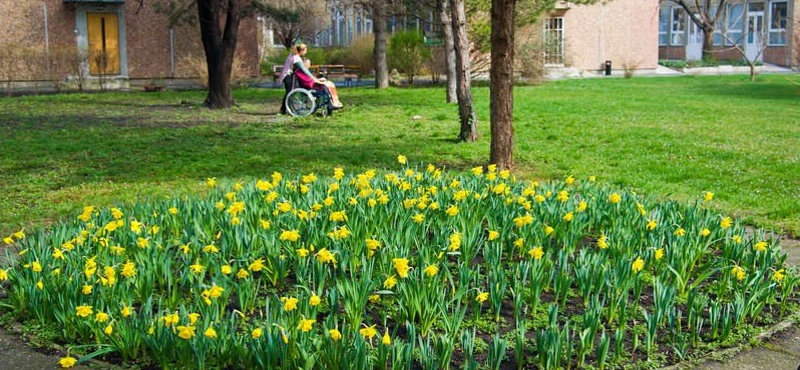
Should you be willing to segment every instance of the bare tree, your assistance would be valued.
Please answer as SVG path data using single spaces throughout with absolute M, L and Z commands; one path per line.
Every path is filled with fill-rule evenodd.
M 467 23 L 464 0 L 449 0 L 454 42 L 456 74 L 457 81 L 456 86 L 459 109 L 460 127 L 459 140 L 468 142 L 472 142 L 478 139 L 477 128 L 477 117 L 474 108 L 471 89 L 471 83 L 469 49 L 469 41 L 467 35 Z
M 707 60 L 712 59 L 713 37 L 714 32 L 718 29 L 717 25 L 725 11 L 726 0 L 671 0 L 681 6 L 691 20 L 703 33 L 703 44 L 702 49 L 703 59 Z
M 283 46 L 289 49 L 297 39 L 312 40 L 320 31 L 328 26 L 328 19 L 326 5 L 325 3 L 317 0 L 264 0 L 255 3 L 256 7 L 262 14 L 270 19 L 272 23 L 272 30 Z
M 446 69 L 447 92 L 446 97 L 448 103 L 452 103 L 457 102 L 456 65 L 456 57 L 454 43 L 453 30 L 451 20 L 449 4 L 448 0 L 437 0 L 437 8 L 442 26 L 442 35 L 444 46 Z
M 389 78 L 388 63 L 386 51 L 387 47 L 387 20 L 388 14 L 386 0 L 371 0 L 372 15 L 373 21 L 374 47 L 374 59 L 375 87 L 378 89 L 386 89 L 389 85 Z

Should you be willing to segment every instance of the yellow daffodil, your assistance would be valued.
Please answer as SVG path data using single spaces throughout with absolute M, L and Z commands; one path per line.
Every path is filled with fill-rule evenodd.
M 620 195 L 616 193 L 611 193 L 613 194 L 609 195 L 608 200 L 610 203 L 615 204 L 619 203 L 621 201 L 621 197 Z
M 603 234 L 598 238 L 597 243 L 598 248 L 603 249 L 609 248 L 608 247 L 607 239 L 606 235 Z
M 131 316 L 133 311 L 131 307 L 129 306 L 123 306 L 123 307 L 120 312 L 123 317 L 127 317 L 126 318 Z
M 0 269 L 0 282 L 8 280 L 8 270 L 6 270 Z
M 193 326 L 177 326 L 176 328 L 178 331 L 178 336 L 183 339 L 188 340 L 195 336 L 195 327 Z
M 317 322 L 316 321 L 315 319 L 301 319 L 298 328 L 301 332 L 307 332 L 311 330 L 312 330 L 313 324 Z
M 328 263 L 335 264 L 336 262 L 334 253 L 333 253 L 326 248 L 321 248 L 315 255 L 315 257 L 319 262 L 324 263 Z
M 686 234 L 686 230 L 682 228 L 679 227 L 678 230 L 677 228 L 673 234 L 676 236 L 684 236 Z
M 82 290 L 82 294 L 87 295 L 91 294 L 93 289 L 93 286 L 91 285 L 83 285 Z
M 709 229 L 705 228 L 701 230 L 700 235 L 704 237 L 706 237 L 711 234 L 711 231 Z
M 489 293 L 487 292 L 482 292 L 478 294 L 475 299 L 476 302 L 481 303 L 485 302 L 488 298 L 489 297 Z
M 753 249 L 759 252 L 763 252 L 766 251 L 768 245 L 767 242 L 763 241 L 760 241 L 753 246 Z
M 129 261 L 124 264 L 120 273 L 123 277 L 130 278 L 136 275 L 136 267 L 134 263 Z
M 714 196 L 714 193 L 709 191 L 706 191 L 703 195 L 703 197 L 705 201 L 709 201 L 713 200 Z
M 408 271 L 410 270 L 408 258 L 393 258 L 392 262 L 394 267 L 398 274 L 399 278 L 404 278 L 408 276 Z
M 398 163 L 403 165 L 407 164 L 407 157 L 403 155 L 398 155 L 397 158 Z
M 497 239 L 500 235 L 499 232 L 493 230 L 489 230 L 488 237 L 486 238 L 490 241 Z
M 264 260 L 263 258 L 259 258 L 255 260 L 248 266 L 249 271 L 258 272 L 262 270 L 265 266 L 264 265 Z
M 337 341 L 341 339 L 343 337 L 342 336 L 341 332 L 337 329 L 331 329 L 327 331 L 329 335 L 332 340 Z
M 237 278 L 239 279 L 243 279 L 248 277 L 249 275 L 248 271 L 242 268 L 237 273 Z
M 32 271 L 35 272 L 40 272 L 42 271 L 42 267 L 40 263 L 41 262 L 35 261 L 32 264 Z
M 61 358 L 58 363 L 63 368 L 70 368 L 76 365 L 77 361 L 74 357 L 68 356 Z
M 280 240 L 285 241 L 295 242 L 296 241 L 300 238 L 300 235 L 298 230 L 283 230 L 280 235 L 279 238 Z
M 386 289 L 390 289 L 394 287 L 397 283 L 397 281 L 394 275 L 392 275 L 390 276 L 384 280 L 383 285 L 384 288 Z
M 283 309 L 286 311 L 291 311 L 297 309 L 298 298 L 292 297 L 281 297 L 281 301 L 283 302 Z
M 262 336 L 263 332 L 263 331 L 260 327 L 258 328 L 254 328 L 256 329 L 252 330 L 251 335 L 253 339 L 258 339 Z
M 382 339 L 381 343 L 386 346 L 391 345 L 391 339 L 388 333 L 388 329 L 385 329 L 385 332 L 382 338 Z
M 771 279 L 774 281 L 779 282 L 781 282 L 785 277 L 784 269 L 780 269 L 776 271 L 775 271 Z
M 640 271 L 644 268 L 644 260 L 640 257 L 638 257 L 632 264 L 631 270 L 635 273 L 639 272 Z
M 225 275 L 228 275 L 232 273 L 232 266 L 228 265 L 224 265 L 220 267 L 220 272 Z
M 647 230 L 654 230 L 657 226 L 657 221 L 655 220 L 649 220 L 646 226 Z
M 180 318 L 178 314 L 177 313 L 173 313 L 160 318 L 163 322 L 165 327 L 173 326 L 179 322 Z
M 745 279 L 746 275 L 746 273 L 744 269 L 739 266 L 734 266 L 730 271 L 733 276 L 739 281 L 741 281 Z
M 108 324 L 104 329 L 104 333 L 107 335 L 111 335 L 113 332 L 113 324 Z
M 203 272 L 205 268 L 203 265 L 199 264 L 199 262 L 197 262 L 194 264 L 189 266 L 191 271 L 196 274 L 199 274 Z
M 205 184 L 206 182 L 206 186 L 210 188 L 214 188 L 217 184 L 216 178 L 207 178 Z
M 534 248 L 529 251 L 528 250 L 528 254 L 534 259 L 537 260 L 541 259 L 544 254 L 543 248 L 540 246 Z
M 664 248 L 660 248 L 655 250 L 655 254 L 654 256 L 656 260 L 660 260 L 664 255 L 665 253 Z
M 359 333 L 366 339 L 372 340 L 370 339 L 374 338 L 377 334 L 377 330 L 375 329 L 375 325 L 371 326 L 370 326 L 359 329 Z
M 457 206 L 453 205 L 449 206 L 445 212 L 446 212 L 446 214 L 452 217 L 458 215 L 459 211 L 459 209 Z
M 531 224 L 533 221 L 533 217 L 528 213 L 527 212 L 524 216 L 520 216 L 513 219 L 514 224 L 518 227 L 522 227 L 526 225 Z
M 425 217 L 425 215 L 421 213 L 416 213 L 410 218 L 416 223 L 421 223 L 424 221 Z
M 313 294 L 309 299 L 309 305 L 312 306 L 316 306 L 320 304 L 322 300 L 321 299 L 320 297 L 315 294 Z
M 554 228 L 550 226 L 546 226 L 545 225 L 544 230 L 545 235 L 549 235 L 553 233 L 554 232 Z
M 213 327 L 209 326 L 203 333 L 206 338 L 213 339 L 217 338 L 217 333 L 215 329 Z
M 729 228 L 732 224 L 732 220 L 731 217 L 725 217 L 721 219 L 719 224 L 720 228 L 725 229 Z
M 425 275 L 429 276 L 427 277 L 432 277 L 436 275 L 439 271 L 439 269 L 437 265 L 428 265 L 424 270 Z
M 557 198 L 560 202 L 566 202 L 568 199 L 569 201 L 569 194 L 567 191 L 563 190 L 558 193 Z
M 93 311 L 92 306 L 86 305 L 80 305 L 82 306 L 78 306 L 75 308 L 77 316 L 85 318 L 91 315 L 92 315 Z
M 574 216 L 573 212 L 569 212 L 565 214 L 562 219 L 567 222 L 571 222 L 573 220 Z

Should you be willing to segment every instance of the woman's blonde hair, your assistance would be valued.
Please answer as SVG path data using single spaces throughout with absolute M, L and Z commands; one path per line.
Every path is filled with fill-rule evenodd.
M 307 45 L 303 43 L 300 44 L 296 45 L 295 45 L 292 50 L 292 53 L 296 55 L 300 54 L 300 51 L 303 50 L 307 49 Z

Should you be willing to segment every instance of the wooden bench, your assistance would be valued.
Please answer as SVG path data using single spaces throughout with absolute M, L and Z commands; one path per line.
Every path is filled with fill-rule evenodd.
M 312 65 L 309 69 L 310 72 L 316 76 L 323 76 L 332 81 L 335 79 L 344 81 L 343 86 L 352 86 L 354 81 L 360 81 L 360 67 L 356 66 L 334 65 Z M 277 85 L 280 76 L 282 72 L 283 66 L 281 65 L 273 65 L 272 69 L 273 73 L 273 82 Z
M 329 80 L 340 79 L 344 81 L 343 86 L 352 86 L 354 81 L 360 81 L 360 68 L 358 67 L 341 65 L 320 65 L 320 70 Z

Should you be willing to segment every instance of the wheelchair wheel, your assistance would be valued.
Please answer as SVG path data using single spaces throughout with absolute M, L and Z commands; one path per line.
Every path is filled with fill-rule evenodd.
M 304 117 L 314 113 L 316 106 L 316 100 L 309 90 L 298 88 L 289 92 L 286 100 L 287 102 L 287 112 L 294 117 Z

